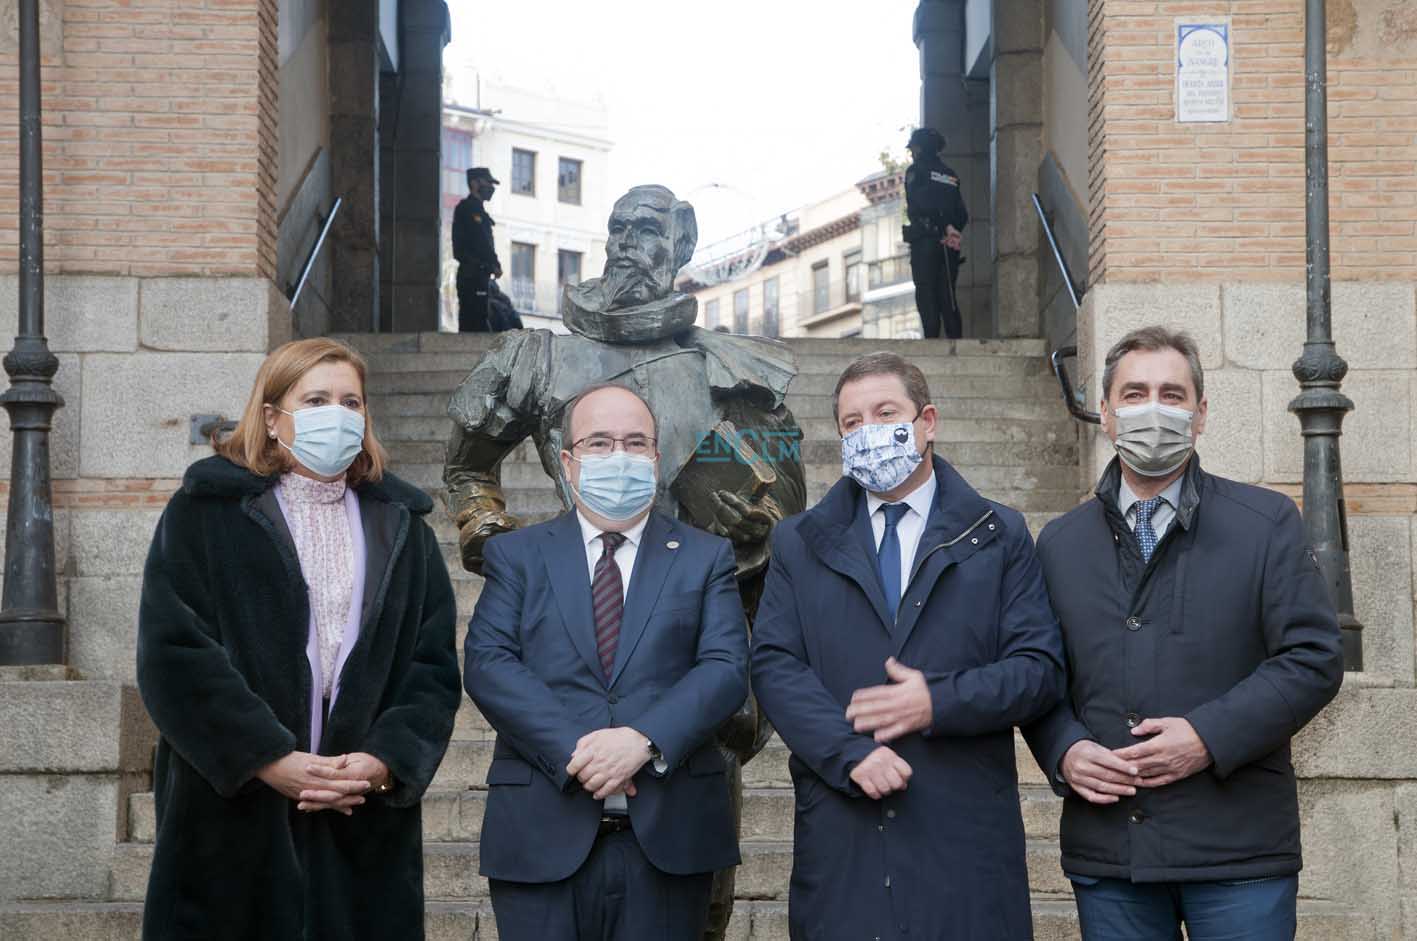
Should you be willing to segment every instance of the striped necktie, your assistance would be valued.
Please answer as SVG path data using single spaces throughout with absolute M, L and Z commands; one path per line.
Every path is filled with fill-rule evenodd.
M 592 582 L 592 592 L 597 652 L 605 680 L 608 683 L 613 672 L 622 621 L 624 593 L 620 569 L 614 560 L 614 553 L 627 538 L 621 533 L 606 532 L 601 534 L 604 550 L 595 567 Z

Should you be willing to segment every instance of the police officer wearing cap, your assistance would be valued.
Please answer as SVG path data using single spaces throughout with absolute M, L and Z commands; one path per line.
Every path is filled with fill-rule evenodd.
M 454 212 L 452 227 L 453 255 L 458 264 L 456 285 L 459 305 L 459 332 L 489 332 L 489 282 L 491 278 L 500 278 L 503 272 L 495 250 L 493 231 L 494 222 L 484 205 L 492 197 L 499 182 L 486 167 L 472 167 L 467 172 L 469 195 L 459 203 Z
M 933 128 L 920 128 L 913 132 L 907 145 L 913 160 L 905 175 L 905 191 L 908 222 L 903 234 L 909 245 L 917 308 L 921 317 L 923 336 L 940 337 L 942 324 L 945 336 L 953 339 L 962 336 L 962 321 L 955 288 L 960 265 L 965 260 L 960 253 L 962 232 L 968 221 L 968 213 L 961 193 L 958 175 L 939 158 L 946 140 Z

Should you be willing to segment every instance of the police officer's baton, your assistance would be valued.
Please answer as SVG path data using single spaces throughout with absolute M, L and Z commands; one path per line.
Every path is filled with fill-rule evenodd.
M 947 246 L 942 246 L 944 250 L 945 263 L 947 276 L 947 282 L 954 311 L 962 317 L 962 311 L 958 304 L 955 285 L 955 280 L 954 273 L 951 269 L 950 248 Z

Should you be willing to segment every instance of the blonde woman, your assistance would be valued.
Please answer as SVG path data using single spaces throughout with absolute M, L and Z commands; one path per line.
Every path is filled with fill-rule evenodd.
M 420 800 L 449 743 L 461 689 L 454 643 L 455 602 L 441 552 L 425 516 L 433 505 L 426 494 L 389 474 L 365 406 L 365 364 L 357 353 L 333 339 L 308 339 L 281 346 L 263 364 L 238 427 L 215 456 L 193 464 L 160 520 L 146 565 L 140 610 L 137 669 L 141 695 L 161 734 L 154 775 L 157 810 L 156 844 L 144 915 L 144 939 L 341 939 L 419 939 L 424 936 Z

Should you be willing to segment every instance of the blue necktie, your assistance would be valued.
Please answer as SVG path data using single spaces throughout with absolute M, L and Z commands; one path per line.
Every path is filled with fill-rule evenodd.
M 1158 538 L 1152 526 L 1153 515 L 1162 503 L 1162 497 L 1155 497 L 1150 499 L 1139 501 L 1135 504 L 1136 518 L 1135 535 L 1138 541 L 1144 560 L 1148 563 L 1157 546 Z
M 898 503 L 896 504 L 884 504 L 880 507 L 884 520 L 884 531 L 878 550 L 877 563 L 888 609 L 893 623 L 896 616 L 902 592 L 901 579 L 901 548 L 897 526 L 903 516 L 909 509 L 908 504 Z

